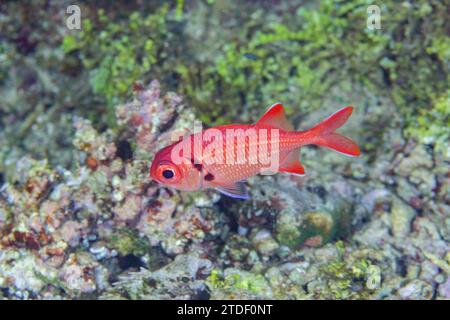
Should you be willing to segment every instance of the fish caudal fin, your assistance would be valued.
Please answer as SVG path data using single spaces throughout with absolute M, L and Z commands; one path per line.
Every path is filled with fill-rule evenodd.
M 353 110 L 353 106 L 348 106 L 336 112 L 320 123 L 308 131 L 307 132 L 313 136 L 311 143 L 329 148 L 346 155 L 351 156 L 360 156 L 360 149 L 352 140 L 342 135 L 335 132 L 334 131 L 343 125 L 351 115 Z

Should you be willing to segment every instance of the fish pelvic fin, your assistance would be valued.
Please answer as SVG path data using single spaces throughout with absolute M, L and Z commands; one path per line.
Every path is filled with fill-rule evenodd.
M 360 156 L 360 149 L 352 140 L 342 135 L 335 132 L 335 130 L 342 126 L 352 114 L 353 110 L 353 106 L 348 106 L 339 110 L 306 132 L 312 138 L 310 143 L 326 147 L 348 156 Z
M 215 187 L 216 190 L 225 195 L 234 198 L 242 199 L 246 200 L 250 198 L 249 197 L 247 189 L 244 182 L 242 181 L 238 181 L 238 182 L 228 185 L 220 185 Z
M 284 110 L 284 108 L 281 103 L 276 103 L 271 106 L 259 120 L 255 125 L 267 125 L 287 131 L 293 131 L 294 129 L 291 123 L 287 119 Z

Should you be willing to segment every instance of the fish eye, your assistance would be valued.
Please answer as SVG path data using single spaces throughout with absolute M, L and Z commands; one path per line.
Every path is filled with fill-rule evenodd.
M 172 179 L 174 176 L 174 171 L 170 169 L 165 169 L 167 170 L 163 170 L 162 174 L 164 177 L 164 178 L 168 179 Z
M 173 184 L 178 182 L 182 177 L 182 173 L 179 168 L 175 165 L 167 161 L 161 161 L 156 167 L 154 170 L 153 176 L 160 182 L 164 184 Z

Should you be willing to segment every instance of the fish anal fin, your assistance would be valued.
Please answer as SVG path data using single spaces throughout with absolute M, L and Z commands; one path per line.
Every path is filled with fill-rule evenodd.
M 303 165 L 301 164 L 299 159 L 300 155 L 299 153 L 299 149 L 295 149 L 289 153 L 280 165 L 279 173 L 280 172 L 284 172 L 301 176 L 305 175 L 305 171 Z
M 259 120 L 255 125 L 267 125 L 288 131 L 293 131 L 294 129 L 291 123 L 287 119 L 282 104 L 278 103 L 272 105 Z
M 215 187 L 216 190 L 223 194 L 233 198 L 245 199 L 249 199 L 249 197 L 247 189 L 244 183 L 245 182 L 240 181 L 233 184 L 227 185 L 219 185 Z

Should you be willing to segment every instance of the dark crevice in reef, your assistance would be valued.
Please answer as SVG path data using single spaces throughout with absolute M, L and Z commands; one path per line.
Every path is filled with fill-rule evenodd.
M 137 270 L 142 267 L 145 267 L 145 263 L 142 262 L 141 258 L 133 254 L 126 254 L 128 255 L 118 257 L 118 262 L 119 266 L 122 270 L 126 270 L 131 268 L 133 269 L 137 269 Z
M 128 141 L 124 140 L 121 140 L 116 143 L 117 151 L 116 153 L 118 157 L 125 161 L 133 158 L 133 153 L 131 145 Z

